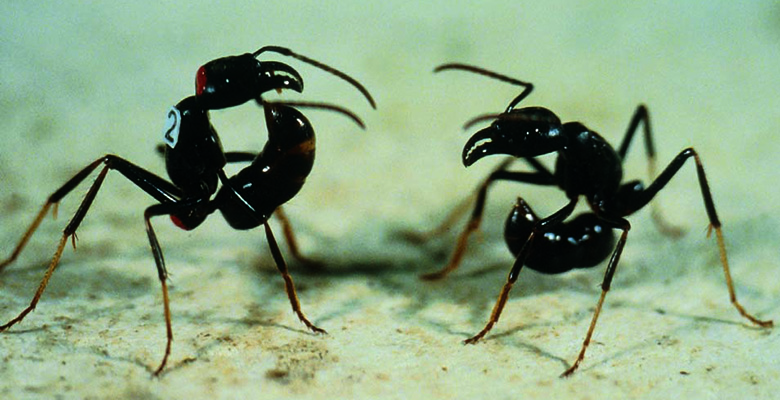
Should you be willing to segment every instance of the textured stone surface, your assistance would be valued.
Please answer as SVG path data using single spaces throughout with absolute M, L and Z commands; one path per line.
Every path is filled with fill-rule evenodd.
M 162 357 L 165 337 L 160 289 L 143 229 L 142 209 L 153 202 L 116 173 L 111 173 L 79 232 L 78 251 L 68 249 L 37 310 L 0 337 L 0 395 L 4 398 L 284 398 L 698 398 L 771 398 L 780 383 L 778 331 L 752 328 L 730 306 L 714 241 L 705 237 L 707 221 L 691 164 L 657 198 L 665 217 L 688 232 L 677 241 L 657 233 L 647 210 L 634 215 L 627 247 L 584 363 L 572 379 L 557 379 L 577 354 L 597 299 L 603 268 L 550 277 L 524 270 L 499 323 L 481 344 L 466 347 L 459 343 L 482 328 L 512 262 L 501 238 L 502 220 L 520 193 L 542 213 L 551 213 L 566 202 L 558 191 L 506 184 L 492 191 L 483 231 L 472 240 L 463 267 L 442 283 L 424 283 L 416 275 L 441 267 L 455 242 L 455 231 L 419 248 L 399 240 L 397 232 L 434 226 L 496 163 L 487 159 L 466 170 L 460 163 L 460 150 L 468 135 L 460 128 L 472 115 L 500 111 L 518 88 L 457 72 L 432 75 L 433 66 L 450 61 L 474 63 L 535 83 L 536 90 L 526 103 L 549 106 L 565 120 L 581 120 L 618 144 L 635 106 L 642 101 L 650 106 L 660 166 L 691 144 L 702 154 L 725 231 L 738 294 L 745 307 L 763 318 L 780 318 L 777 240 L 780 229 L 777 208 L 778 51 L 780 7 L 770 1 L 742 5 L 724 0 L 690 7 L 670 2 L 630 6 L 563 1 L 527 5 L 502 2 L 409 4 L 347 1 L 335 4 L 250 2 L 228 6 L 175 6 L 160 2 L 122 7 L 98 4 L 85 8 L 12 2 L 1 6 L 0 96 L 1 253 L 8 254 L 47 195 L 80 168 L 105 153 L 116 153 L 160 174 L 165 170 L 153 148 L 160 142 L 165 110 L 192 92 L 196 67 L 216 57 L 250 51 L 267 44 L 284 45 L 349 72 L 372 90 L 380 108 L 374 113 L 348 85 L 296 61 L 278 57 L 304 74 L 306 95 L 284 94 L 284 98 L 336 102 L 364 117 L 369 129 L 363 133 L 338 115 L 306 110 L 318 133 L 318 159 L 306 187 L 286 208 L 306 254 L 325 262 L 328 271 L 316 274 L 289 260 L 304 310 L 329 336 L 310 335 L 292 314 L 261 230 L 234 232 L 216 215 L 192 233 L 180 231 L 163 218 L 154 221 L 171 274 L 171 303 L 175 338 L 168 368 L 159 380 L 149 376 Z M 8 320 L 28 304 L 64 226 L 86 191 L 84 184 L 61 204 L 58 220 L 47 219 L 18 261 L 0 274 L 0 319 Z M 211 114 L 227 150 L 260 150 L 265 135 L 260 112 L 250 105 Z M 644 179 L 643 146 L 634 144 L 625 175 Z M 288 258 L 279 226 L 273 226 Z

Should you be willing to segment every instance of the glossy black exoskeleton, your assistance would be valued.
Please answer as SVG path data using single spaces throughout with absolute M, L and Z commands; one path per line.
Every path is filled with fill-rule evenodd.
M 760 320 L 745 311 L 737 300 L 729 270 L 723 234 L 700 158 L 692 147 L 684 150 L 655 178 L 655 151 L 652 139 L 649 116 L 645 106 L 638 106 L 619 149 L 615 150 L 605 139 L 579 122 L 562 123 L 552 111 L 542 107 L 514 107 L 532 91 L 532 84 L 469 65 L 452 63 L 440 66 L 434 71 L 463 70 L 517 85 L 524 88 L 503 113 L 480 116 L 466 124 L 467 128 L 478 122 L 492 121 L 490 125 L 474 134 L 467 142 L 461 155 L 466 168 L 486 156 L 501 154 L 513 156 L 500 164 L 478 188 L 475 198 L 475 205 L 466 228 L 461 234 L 448 264 L 439 271 L 424 275 L 424 279 L 440 279 L 458 267 L 463 256 L 469 235 L 480 226 L 488 188 L 495 181 L 510 181 L 557 187 L 565 193 L 569 203 L 549 216 L 540 219 L 520 197 L 505 223 L 505 240 L 516 259 L 485 327 L 477 334 L 465 341 L 470 344 L 479 341 L 498 321 L 511 289 L 524 265 L 541 273 L 556 274 L 579 268 L 594 267 L 609 257 L 606 273 L 601 285 L 602 291 L 578 357 L 562 376 L 568 376 L 576 370 L 583 359 L 617 266 L 631 226 L 625 217 L 646 206 L 689 159 L 694 159 L 705 208 L 710 224 L 710 232 L 714 229 L 731 302 L 742 316 L 761 327 L 772 327 L 773 321 Z M 654 180 L 647 187 L 637 180 L 624 182 L 622 165 L 632 139 L 640 124 L 644 126 L 644 137 L 650 175 Z M 421 239 L 443 232 L 469 204 L 464 202 L 441 226 L 425 234 L 411 236 Z M 535 157 L 551 153 L 557 153 L 555 168 L 552 172 Z M 581 197 L 585 199 L 591 211 L 569 219 Z M 533 171 L 511 171 L 507 169 L 515 159 L 523 159 Z M 663 223 L 658 214 L 653 213 L 661 231 L 678 235 L 678 230 Z M 616 241 L 614 230 L 622 231 Z
M 0 263 L 0 271 L 16 259 L 51 207 L 56 205 L 95 170 L 102 167 L 77 211 L 65 228 L 54 256 L 30 304 L 19 315 L 0 327 L 1 332 L 19 322 L 35 308 L 60 260 L 69 237 L 75 246 L 76 231 L 89 209 L 108 172 L 115 169 L 158 202 L 144 210 L 144 221 L 162 289 L 167 341 L 164 356 L 154 375 L 160 374 L 167 362 L 173 338 L 167 284 L 167 273 L 162 251 L 151 223 L 152 217 L 168 215 L 179 228 L 187 230 L 196 228 L 212 213 L 219 211 L 232 228 L 244 230 L 263 225 L 272 255 L 285 283 L 285 288 L 294 312 L 310 330 L 320 333 L 326 332 L 310 322 L 303 314 L 289 271 L 267 221 L 275 211 L 282 221 L 289 242 L 288 224 L 279 207 L 297 194 L 312 168 L 315 152 L 315 136 L 311 123 L 296 107 L 319 108 L 338 112 L 350 118 L 362 128 L 363 122 L 349 110 L 326 103 L 296 102 L 269 102 L 260 97 L 268 91 L 289 89 L 299 92 L 303 91 L 303 79 L 293 68 L 282 63 L 258 60 L 257 56 L 267 51 L 283 54 L 313 65 L 346 80 L 358 89 L 374 108 L 374 101 L 363 86 L 342 72 L 284 48 L 269 46 L 250 54 L 220 58 L 206 64 L 198 70 L 196 78 L 196 95 L 184 99 L 169 110 L 164 135 L 166 168 L 170 182 L 116 155 L 108 154 L 90 163 L 50 196 L 8 259 Z M 269 139 L 261 152 L 225 152 L 209 117 L 209 110 L 236 106 L 254 100 L 263 108 Z M 248 166 L 229 178 L 224 171 L 226 163 L 249 162 Z M 292 253 L 297 253 L 294 243 L 290 243 Z

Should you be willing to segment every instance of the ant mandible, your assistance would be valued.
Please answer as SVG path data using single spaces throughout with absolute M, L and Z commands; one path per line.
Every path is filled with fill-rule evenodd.
M 0 263 L 0 271 L 15 260 L 52 206 L 55 216 L 58 203 L 98 167 L 103 166 L 79 207 L 65 229 L 49 266 L 30 304 L 19 315 L 0 327 L 2 332 L 24 319 L 36 306 L 58 264 L 69 237 L 75 249 L 76 231 L 89 209 L 109 170 L 116 170 L 158 202 L 144 210 L 144 221 L 162 290 L 167 339 L 164 357 L 153 373 L 158 376 L 167 363 L 173 338 L 167 283 L 167 272 L 161 248 L 151 223 L 153 217 L 168 215 L 179 228 L 190 230 L 196 228 L 212 213 L 219 210 L 230 226 L 243 231 L 263 225 L 273 258 L 283 278 L 287 294 L 293 310 L 306 327 L 316 333 L 326 333 L 307 319 L 302 310 L 288 269 L 268 223 L 272 213 L 298 193 L 312 168 L 315 151 L 315 135 L 309 120 L 294 107 L 320 108 L 342 113 L 364 129 L 362 121 L 348 109 L 325 103 L 297 102 L 267 102 L 261 96 L 267 91 L 288 89 L 302 93 L 303 81 L 299 73 L 289 66 L 280 62 L 259 60 L 258 56 L 265 52 L 273 52 L 292 57 L 342 78 L 358 89 L 375 109 L 375 104 L 369 93 L 360 83 L 338 70 L 282 47 L 266 46 L 252 53 L 215 59 L 199 68 L 196 75 L 196 95 L 185 98 L 170 109 L 164 134 L 166 171 L 170 177 L 168 181 L 116 155 L 108 154 L 90 163 L 51 195 L 23 236 L 9 258 Z M 210 122 L 209 111 L 240 105 L 253 99 L 263 107 L 269 139 L 260 153 L 238 152 L 224 152 L 218 134 Z M 248 166 L 229 179 L 224 171 L 225 164 L 250 161 Z M 287 232 L 286 218 L 281 218 Z
M 513 156 L 502 162 L 482 183 L 477 190 L 474 208 L 466 227 L 459 237 L 454 251 L 447 265 L 439 271 L 423 275 L 426 280 L 441 279 L 458 267 L 464 253 L 468 238 L 480 225 L 488 189 L 494 181 L 510 181 L 557 187 L 564 191 L 569 201 L 563 208 L 544 218 L 539 218 L 522 198 L 518 199 L 505 224 L 505 241 L 516 259 L 485 327 L 464 343 L 473 344 L 483 338 L 498 321 L 511 289 L 524 265 L 544 274 L 558 274 L 577 268 L 594 267 L 610 256 L 601 287 L 601 293 L 580 351 L 575 361 L 561 376 L 570 376 L 583 360 L 626 241 L 631 226 L 625 217 L 646 206 L 692 156 L 695 162 L 699 184 L 710 224 L 708 235 L 714 230 L 731 302 L 741 315 L 760 327 L 773 327 L 772 320 L 759 320 L 747 312 L 737 300 L 729 268 L 723 234 L 700 157 L 693 148 L 684 149 L 647 187 L 637 180 L 622 183 L 622 164 L 632 139 L 640 124 L 644 126 L 644 138 L 650 176 L 655 176 L 655 152 L 647 108 L 642 104 L 635 111 L 621 145 L 616 151 L 600 135 L 578 122 L 562 123 L 554 113 L 543 107 L 514 108 L 534 89 L 532 84 L 467 64 L 449 63 L 438 67 L 433 71 L 462 70 L 521 86 L 523 91 L 512 100 L 504 112 L 476 117 L 466 124 L 466 130 L 476 123 L 491 120 L 491 125 L 475 133 L 464 146 L 461 159 L 466 167 L 487 156 L 501 154 Z M 443 232 L 469 204 L 463 202 L 439 227 L 427 233 L 411 236 L 421 239 Z M 557 152 L 557 158 L 554 173 L 534 157 Z M 591 210 L 567 221 L 581 196 L 585 198 Z M 517 158 L 522 158 L 534 171 L 511 171 L 506 168 Z M 657 213 L 652 214 L 662 231 L 672 234 L 679 233 L 672 227 L 665 225 Z M 616 242 L 614 233 L 615 229 L 623 231 Z

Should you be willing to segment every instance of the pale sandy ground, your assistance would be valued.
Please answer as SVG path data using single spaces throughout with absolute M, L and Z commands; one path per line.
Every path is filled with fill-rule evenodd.
M 776 398 L 780 383 L 779 331 L 754 329 L 730 307 L 714 241 L 705 239 L 707 221 L 691 164 L 657 198 L 668 218 L 689 232 L 677 241 L 657 233 L 646 210 L 630 218 L 634 226 L 590 350 L 579 372 L 569 380 L 557 379 L 577 353 L 596 301 L 603 268 L 550 277 L 524 270 L 499 324 L 481 345 L 464 346 L 459 343 L 482 327 L 512 261 L 500 238 L 504 215 L 520 192 L 543 213 L 553 211 L 566 201 L 558 191 L 508 184 L 493 192 L 483 232 L 473 243 L 460 271 L 439 284 L 421 283 L 416 275 L 440 267 L 454 244 L 454 233 L 420 248 L 396 239 L 394 232 L 433 226 L 498 160 L 485 160 L 467 170 L 460 163 L 460 150 L 468 135 L 460 127 L 470 116 L 502 109 L 518 89 L 461 73 L 431 74 L 432 67 L 446 61 L 470 62 L 534 82 L 538 88 L 527 103 L 548 106 L 566 120 L 582 120 L 617 144 L 637 103 L 646 102 L 651 109 L 661 165 L 691 144 L 702 154 L 725 229 L 738 295 L 747 308 L 763 318 L 780 319 L 777 192 L 780 114 L 780 7 L 775 1 L 710 1 L 688 7 L 673 1 L 631 6 L 586 2 L 432 2 L 425 8 L 408 2 L 239 2 L 230 6 L 137 2 L 132 5 L 53 6 L 11 1 L 0 4 L 0 100 L 1 252 L 7 255 L 47 195 L 77 170 L 106 152 L 117 153 L 161 175 L 165 171 L 155 152 L 167 108 L 192 92 L 195 68 L 216 57 L 247 52 L 268 44 L 284 45 L 349 71 L 372 91 L 380 107 L 375 113 L 345 84 L 291 59 L 270 57 L 295 66 L 306 78 L 306 95 L 285 94 L 285 98 L 332 101 L 353 109 L 370 127 L 364 133 L 339 116 L 307 110 L 319 133 L 317 164 L 306 186 L 287 208 L 306 253 L 325 262 L 330 272 L 315 275 L 291 262 L 305 312 L 330 335 L 310 335 L 293 316 L 261 231 L 234 232 L 216 215 L 195 232 L 182 232 L 163 219 L 155 221 L 172 276 L 171 297 L 175 338 L 168 370 L 159 380 L 149 377 L 164 351 L 164 330 L 160 291 L 143 229 L 142 210 L 153 201 L 113 172 L 79 232 L 79 251 L 69 249 L 36 311 L 0 338 L 0 398 L 380 398 L 559 399 L 650 398 L 725 399 Z M 22 257 L 0 276 L 0 319 L 10 319 L 28 303 L 61 231 L 86 189 L 81 188 L 63 203 L 57 221 L 47 220 Z M 259 111 L 250 105 L 212 115 L 227 149 L 259 150 L 265 136 Z M 626 175 L 645 178 L 641 145 L 633 146 Z

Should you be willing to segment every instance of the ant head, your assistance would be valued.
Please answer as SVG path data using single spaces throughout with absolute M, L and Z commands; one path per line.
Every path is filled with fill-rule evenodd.
M 300 54 L 294 52 L 287 48 L 273 45 L 271 46 L 265 46 L 252 53 L 252 57 L 257 57 L 261 54 L 267 52 L 271 52 L 294 58 L 335 76 L 347 82 L 356 88 L 364 96 L 371 106 L 372 108 L 376 109 L 376 104 L 369 92 L 364 86 L 355 79 L 343 72 L 326 64 Z M 301 82 L 301 90 L 302 88 L 302 80 Z
M 533 157 L 561 150 L 567 141 L 561 133 L 561 123 L 559 118 L 553 113 L 547 109 L 539 107 L 527 107 L 520 109 L 515 109 L 505 113 L 481 116 L 474 119 L 465 125 L 469 127 L 475 123 L 489 119 L 495 119 L 490 126 L 477 132 L 467 141 L 462 153 L 463 164 L 468 167 L 480 159 L 489 155 L 500 154 L 512 155 L 516 157 Z
M 299 73 L 291 67 L 285 64 L 271 61 L 261 62 L 252 54 L 247 53 L 242 55 L 224 57 L 209 62 L 199 68 L 196 74 L 196 95 L 202 106 L 206 109 L 222 109 L 242 104 L 250 100 L 259 98 L 263 93 L 273 90 L 291 89 L 301 93 L 303 89 L 303 80 Z

